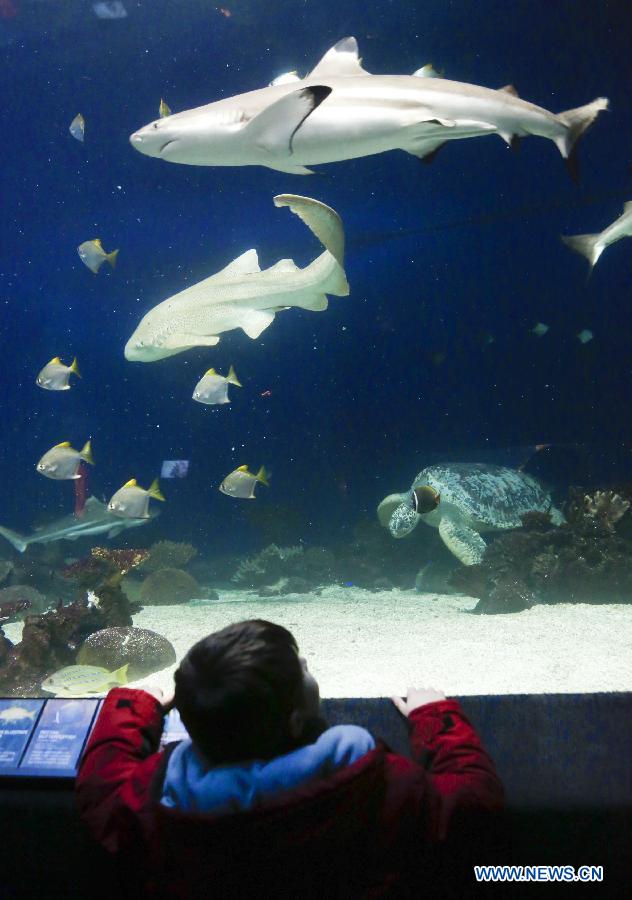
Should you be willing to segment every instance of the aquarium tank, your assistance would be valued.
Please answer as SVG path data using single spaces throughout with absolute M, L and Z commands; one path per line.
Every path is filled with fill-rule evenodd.
M 632 138 L 630 7 L 624 0 L 362 2 L 221 0 L 0 0 L 0 43 L 3 77 L 0 295 L 4 378 L 0 482 L 0 696 L 102 696 L 115 684 L 170 686 L 176 664 L 195 641 L 233 621 L 260 617 L 289 627 L 327 697 L 383 697 L 428 682 L 454 695 L 632 690 L 632 426 L 629 412 L 632 255 Z

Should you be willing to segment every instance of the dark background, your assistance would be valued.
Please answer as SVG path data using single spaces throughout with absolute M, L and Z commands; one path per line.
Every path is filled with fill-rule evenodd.
M 558 235 L 601 231 L 632 197 L 630 3 L 531 0 L 344 2 L 226 0 L 225 12 L 203 0 L 124 0 L 129 16 L 121 21 L 99 21 L 88 1 L 4 0 L 0 3 L 1 149 L 0 294 L 3 381 L 0 454 L 0 523 L 21 530 L 73 508 L 73 485 L 41 479 L 33 467 L 43 452 L 64 439 L 79 447 L 91 435 L 96 466 L 91 473 L 91 491 L 105 498 L 133 475 L 146 487 L 166 459 L 191 459 L 188 479 L 162 482 L 167 501 L 153 533 L 220 551 L 248 549 L 260 541 L 256 514 L 295 518 L 297 540 L 342 539 L 389 492 L 406 489 L 419 469 L 440 459 L 521 463 L 532 445 L 551 443 L 531 464 L 562 493 L 569 482 L 600 486 L 630 477 L 630 241 L 608 248 L 589 280 L 587 262 L 564 247 Z M 289 68 L 305 74 L 337 39 L 355 34 L 366 69 L 375 73 L 410 73 L 429 61 L 453 79 L 493 87 L 514 83 L 522 97 L 558 113 L 606 95 L 612 103 L 580 145 L 581 181 L 574 186 L 553 143 L 529 137 L 515 155 L 497 136 L 448 144 L 429 167 L 400 151 L 321 167 L 322 175 L 300 178 L 259 168 L 199 168 L 171 165 L 135 153 L 128 134 L 155 118 L 161 96 L 175 112 L 264 85 Z M 272 205 L 274 193 L 305 193 L 331 204 L 342 216 L 347 236 L 348 298 L 332 298 L 327 312 L 287 311 L 254 343 L 240 331 L 225 334 L 216 349 L 198 350 L 152 364 L 128 363 L 122 348 L 143 313 L 161 300 L 219 269 L 249 247 L 257 247 L 263 267 L 287 255 L 303 266 L 321 249 L 299 220 Z M 223 409 L 192 402 L 193 385 L 210 365 L 224 373 L 232 362 L 244 386 Z M 216 490 L 223 476 L 242 463 L 271 470 L 270 489 L 258 488 L 257 505 L 235 503 Z M 76 354 L 83 376 L 69 392 L 47 393 L 34 386 L 38 370 L 56 354 L 68 364 Z M 93 275 L 78 259 L 76 245 L 95 236 L 120 253 L 117 269 Z M 74 141 L 67 127 L 79 111 L 86 119 L 86 143 Z M 529 332 L 538 320 L 551 327 L 541 340 Z M 588 327 L 595 340 L 582 346 L 575 335 Z

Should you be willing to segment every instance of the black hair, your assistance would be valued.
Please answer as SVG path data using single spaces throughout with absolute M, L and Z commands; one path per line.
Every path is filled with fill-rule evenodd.
M 190 649 L 175 672 L 175 694 L 174 703 L 195 746 L 212 765 L 253 759 L 269 759 L 283 752 L 289 740 L 289 721 L 292 711 L 302 703 L 303 675 L 296 642 L 292 634 L 281 626 L 264 620 L 254 619 L 233 624 L 202 639 Z

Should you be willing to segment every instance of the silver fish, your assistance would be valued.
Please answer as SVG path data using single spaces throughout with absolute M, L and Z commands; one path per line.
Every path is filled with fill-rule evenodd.
M 255 499 L 255 495 L 254 490 L 257 483 L 261 483 L 268 486 L 267 474 L 263 465 L 259 470 L 257 474 L 250 473 L 247 464 L 239 467 L 228 475 L 219 486 L 219 490 L 226 495 L 239 499 Z
M 80 376 L 76 357 L 73 361 L 70 366 L 65 366 L 59 357 L 55 357 L 42 368 L 36 380 L 36 384 L 40 387 L 46 390 L 56 391 L 69 390 L 70 388 L 69 380 L 71 373 Z
M 83 142 L 85 134 L 85 121 L 83 116 L 79 113 L 75 117 L 70 124 L 69 129 L 70 134 L 78 141 Z
M 594 338 L 594 334 L 588 329 L 584 329 L 579 332 L 576 336 L 580 342 L 580 343 L 585 344 L 589 342 Z
M 115 515 L 122 518 L 140 518 L 145 519 L 149 517 L 149 498 L 165 501 L 164 497 L 160 491 L 158 479 L 154 480 L 148 489 L 141 488 L 137 483 L 136 479 L 131 479 L 122 486 L 112 497 L 108 505 L 108 510 Z
M 546 323 L 539 322 L 531 329 L 531 333 L 538 337 L 542 337 L 549 331 L 549 327 Z
M 526 135 L 538 135 L 554 141 L 564 159 L 569 157 L 577 140 L 609 102 L 602 97 L 583 107 L 555 114 L 519 98 L 513 86 L 497 90 L 445 79 L 410 75 L 371 75 L 361 66 L 356 39 L 350 36 L 338 42 L 300 83 L 284 82 L 231 97 L 152 122 L 130 136 L 131 145 L 141 153 L 172 162 L 194 165 L 238 166 L 258 165 L 293 174 L 310 174 L 310 165 L 345 160 L 401 148 L 421 159 L 429 157 L 447 141 L 498 133 L 508 144 Z
M 213 405 L 229 403 L 228 392 L 228 385 L 242 386 L 237 377 L 233 366 L 231 365 L 227 376 L 221 376 L 212 368 L 207 371 L 197 384 L 195 388 L 192 396 L 197 402 L 209 405 Z
M 596 234 L 586 234 L 570 236 L 562 236 L 562 241 L 574 251 L 586 257 L 592 270 L 603 252 L 608 246 L 623 238 L 632 236 L 632 201 L 627 201 L 624 205 L 622 214 L 601 232 Z
M 113 269 L 114 268 L 119 250 L 117 249 L 108 253 L 103 248 L 100 239 L 92 239 L 84 242 L 78 246 L 77 251 L 81 260 L 93 273 L 97 273 L 104 262 L 107 261 Z
M 92 465 L 94 464 L 91 452 L 91 443 L 88 439 L 81 451 L 77 451 L 67 442 L 63 442 L 55 446 L 45 453 L 36 465 L 37 471 L 46 477 L 56 480 L 80 479 L 79 468 L 82 460 Z
M 52 522 L 48 525 L 33 531 L 30 535 L 24 535 L 5 527 L 0 526 L 0 535 L 7 539 L 18 552 L 23 553 L 30 544 L 46 544 L 62 540 L 74 541 L 80 538 L 101 535 L 112 538 L 124 530 L 146 524 L 147 519 L 121 519 L 109 512 L 104 504 L 92 495 L 87 500 L 81 518 L 77 518 L 73 513 Z M 159 514 L 156 510 L 150 510 L 150 517 L 154 518 Z

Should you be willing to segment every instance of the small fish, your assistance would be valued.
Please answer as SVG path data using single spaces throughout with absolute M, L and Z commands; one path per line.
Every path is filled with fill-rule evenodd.
M 425 485 L 413 490 L 412 503 L 414 511 L 419 515 L 427 514 L 435 509 L 439 505 L 440 499 L 440 494 L 433 488 L 429 485 Z
M 224 479 L 219 487 L 220 491 L 228 496 L 240 499 L 255 499 L 254 489 L 258 482 L 268 486 L 267 474 L 263 465 L 256 475 L 250 472 L 247 465 L 242 465 L 232 472 Z
M 46 477 L 57 480 L 79 479 L 81 475 L 79 471 L 82 460 L 94 466 L 91 450 L 91 443 L 89 439 L 80 452 L 75 450 L 68 441 L 56 445 L 44 454 L 36 466 L 37 471 Z
M 122 518 L 149 518 L 148 506 L 150 498 L 162 501 L 166 500 L 160 491 L 158 479 L 155 479 L 147 490 L 138 486 L 136 479 L 132 479 L 127 482 L 112 496 L 107 508 L 113 514 Z
M 546 323 L 539 322 L 531 329 L 531 333 L 538 337 L 542 337 L 549 331 L 549 327 Z
M 70 366 L 65 366 L 59 357 L 53 357 L 40 372 L 36 380 L 36 384 L 44 389 L 54 391 L 70 390 L 69 380 L 71 373 L 80 376 L 76 357 Z
M 192 398 L 198 402 L 209 405 L 213 405 L 229 403 L 228 392 L 228 385 L 242 386 L 237 377 L 233 366 L 231 365 L 227 376 L 221 376 L 212 368 L 207 371 L 195 387 Z
M 275 78 L 270 82 L 270 86 L 274 86 L 296 82 L 301 81 L 301 79 L 296 70 L 294 70 L 289 72 L 281 74 Z
M 589 329 L 584 329 L 576 335 L 579 341 L 583 344 L 585 344 L 589 342 L 593 339 L 594 335 Z
M 595 266 L 603 251 L 610 245 L 627 236 L 632 238 L 632 201 L 624 202 L 623 213 L 600 233 L 569 236 L 562 236 L 562 240 L 569 248 L 586 257 L 590 265 L 590 271 Z
M 444 76 L 445 70 L 437 71 L 430 62 L 414 72 L 413 71 L 413 76 L 425 78 L 443 78 Z
M 0 722 L 6 724 L 27 719 L 34 719 L 37 713 L 37 710 L 27 710 L 26 708 L 18 706 L 12 706 L 0 711 Z
M 159 106 L 159 118 L 165 118 L 171 115 L 171 110 L 165 101 L 161 98 Z
M 127 684 L 127 671 L 129 663 L 125 665 L 112 672 L 102 667 L 83 665 L 73 665 L 62 668 L 44 680 L 41 685 L 42 689 L 59 697 L 80 697 L 104 693 L 114 686 Z
M 69 129 L 70 134 L 78 141 L 83 142 L 85 133 L 85 121 L 83 116 L 79 113 L 75 117 L 70 124 Z
M 103 250 L 100 239 L 92 239 L 84 242 L 78 246 L 77 251 L 82 261 L 95 275 L 99 270 L 103 263 L 107 260 L 111 267 L 114 268 L 119 250 L 117 249 L 109 253 Z

